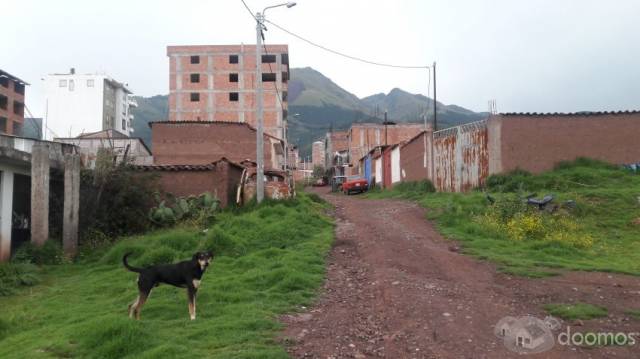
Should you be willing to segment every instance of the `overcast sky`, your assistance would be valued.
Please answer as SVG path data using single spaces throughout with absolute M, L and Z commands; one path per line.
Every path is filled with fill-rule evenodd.
M 496 99 L 499 111 L 560 111 L 640 109 L 640 1 L 634 0 L 528 0 L 481 1 L 477 0 L 408 1 L 336 0 L 300 0 L 295 7 L 268 10 L 267 18 L 292 31 L 328 47 L 375 61 L 411 65 L 427 65 L 437 61 L 438 99 L 448 104 L 455 104 L 478 111 L 486 111 L 488 99 Z M 104 71 L 119 81 L 127 82 L 137 95 L 168 94 L 168 72 L 166 45 L 255 43 L 255 24 L 240 0 L 174 0 L 168 1 L 4 0 L 2 7 L 2 49 L 0 53 L 0 68 L 32 83 L 27 92 L 27 105 L 35 116 L 42 116 L 44 107 L 41 78 L 48 73 L 65 72 L 73 66 L 81 73 Z M 361 97 L 398 87 L 411 92 L 427 94 L 427 74 L 425 70 L 388 69 L 354 62 L 312 47 L 270 26 L 266 34 L 266 43 L 289 43 L 291 67 L 313 67 L 347 90 Z M 245 0 L 254 12 L 278 2 L 269 0 Z

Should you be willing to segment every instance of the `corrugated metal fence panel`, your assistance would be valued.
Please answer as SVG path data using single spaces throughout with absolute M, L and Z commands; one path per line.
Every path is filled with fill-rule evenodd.
M 371 183 L 371 167 L 372 163 L 371 158 L 370 156 L 367 156 L 365 160 L 365 164 L 364 177 L 367 181 L 369 183 Z
M 434 132 L 434 184 L 438 191 L 458 192 L 466 191 L 483 184 L 488 174 L 487 128 L 485 120 Z

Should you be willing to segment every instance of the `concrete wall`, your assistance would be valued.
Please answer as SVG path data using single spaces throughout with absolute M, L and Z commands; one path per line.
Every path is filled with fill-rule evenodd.
M 169 46 L 166 51 L 170 59 L 170 68 L 169 121 L 219 121 L 246 122 L 254 126 L 256 125 L 256 70 L 255 45 L 205 45 L 203 46 Z M 267 45 L 268 54 L 275 55 L 276 63 L 263 63 L 261 68 L 263 73 L 276 73 L 276 82 L 263 82 L 264 96 L 263 94 L 265 132 L 279 138 L 283 138 L 283 110 L 287 110 L 287 98 L 278 98 L 278 91 L 281 97 L 287 90 L 289 68 L 288 63 L 288 45 Z M 238 55 L 238 64 L 230 63 L 230 55 Z M 238 101 L 230 101 L 230 93 L 238 93 Z M 238 74 L 238 82 L 230 81 L 229 74 Z M 199 75 L 199 82 L 191 82 L 191 74 Z M 199 101 L 191 101 L 191 93 L 199 94 Z M 198 56 L 198 63 L 191 63 L 191 56 Z
M 325 145 L 323 141 L 315 141 L 312 145 L 312 162 L 314 167 L 316 166 L 325 167 Z
M 239 163 L 248 159 L 252 161 L 256 161 L 256 132 L 246 124 L 240 123 L 205 122 L 200 123 L 194 122 L 185 123 L 175 122 L 159 122 L 152 125 L 152 137 L 154 164 L 169 164 L 173 165 L 194 164 L 208 164 L 225 157 L 234 162 Z M 281 142 L 265 134 L 264 147 L 265 168 L 279 168 L 283 163 L 283 154 L 277 154 L 274 148 Z
M 151 153 L 139 138 L 114 138 L 110 139 L 102 138 L 64 138 L 55 140 L 58 142 L 72 144 L 78 147 L 80 153 L 82 166 L 94 169 L 98 151 L 102 148 L 113 148 L 118 157 L 118 161 L 122 160 L 125 150 L 129 146 L 128 158 L 135 164 L 141 165 L 152 164 Z
M 491 132 L 488 134 L 491 141 L 490 153 L 491 173 L 506 172 L 519 168 L 535 173 L 539 173 L 553 168 L 556 163 L 581 157 L 593 158 L 616 164 L 640 163 L 640 112 L 632 113 L 609 113 L 558 115 L 536 115 L 514 114 L 496 115 L 489 120 Z
M 433 182 L 437 190 L 454 192 L 467 191 L 483 184 L 489 173 L 489 162 L 487 146 L 488 131 L 486 121 L 481 121 L 434 132 L 433 147 L 434 176 Z

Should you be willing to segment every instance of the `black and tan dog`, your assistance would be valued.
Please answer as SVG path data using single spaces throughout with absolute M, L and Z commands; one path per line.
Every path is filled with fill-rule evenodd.
M 131 253 L 124 254 L 123 263 L 126 268 L 133 272 L 139 273 L 138 280 L 139 295 L 133 303 L 129 305 L 129 316 L 139 319 L 142 307 L 148 298 L 152 289 L 162 283 L 164 283 L 183 288 L 187 288 L 189 312 L 191 320 L 194 320 L 196 316 L 196 294 L 199 287 L 203 275 L 213 258 L 212 252 L 197 252 L 190 260 L 172 264 L 157 265 L 144 268 L 137 268 L 128 264 L 127 258 Z

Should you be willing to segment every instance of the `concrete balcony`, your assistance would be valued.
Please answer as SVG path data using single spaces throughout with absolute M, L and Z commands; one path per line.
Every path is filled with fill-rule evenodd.
M 132 97 L 130 97 L 128 103 L 130 108 L 131 107 L 136 107 L 137 109 L 138 105 L 138 104 L 136 100 Z

